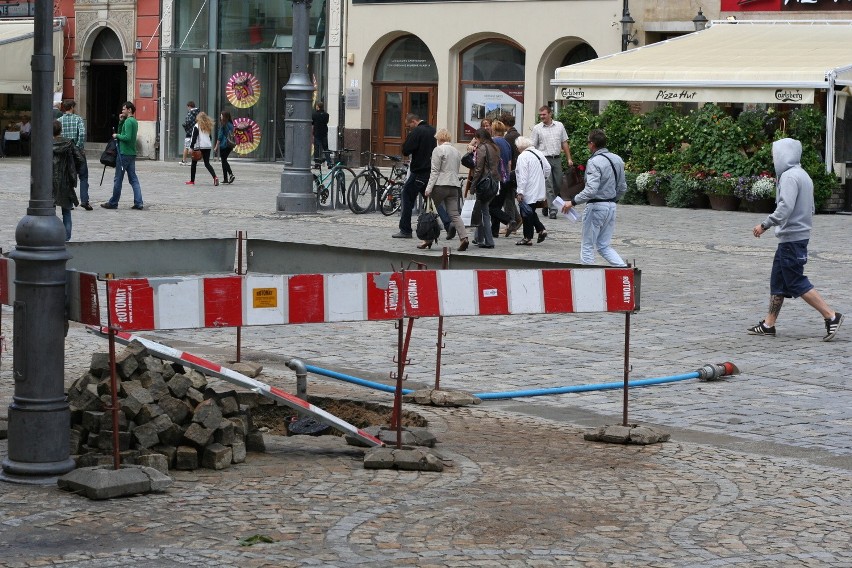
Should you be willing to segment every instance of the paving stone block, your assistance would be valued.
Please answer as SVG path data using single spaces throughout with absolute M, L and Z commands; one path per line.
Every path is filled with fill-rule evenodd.
M 143 448 L 149 448 L 159 443 L 160 441 L 158 433 L 155 427 L 150 422 L 136 427 L 133 432 L 133 437 L 138 447 Z
M 212 438 L 214 431 L 213 429 L 209 429 L 198 423 L 191 423 L 184 433 L 184 439 L 195 445 L 195 446 L 202 447 L 206 446 Z
M 190 387 L 187 391 L 185 398 L 186 400 L 190 401 L 190 404 L 196 405 L 201 403 L 205 400 L 202 392 L 198 390 Z
M 259 376 L 263 369 L 262 365 L 258 363 L 249 361 L 241 361 L 239 362 L 230 362 L 225 366 L 236 372 L 249 377 L 252 378 Z
M 159 444 L 150 449 L 149 451 L 158 453 L 166 457 L 168 462 L 168 467 L 173 468 L 175 464 L 177 451 L 177 447 L 175 445 Z
M 237 392 L 237 399 L 240 407 L 248 409 L 258 407 L 258 400 L 260 396 L 256 393 L 252 392 Z
M 86 430 L 93 432 L 98 432 L 101 426 L 101 423 L 104 412 L 100 411 L 84 411 L 82 414 L 81 426 Z
M 76 430 L 72 427 L 69 436 L 69 453 L 72 455 L 77 455 L 81 453 L 84 444 L 84 440 L 87 440 L 88 436 L 87 432 L 84 430 Z M 0 439 L 5 439 L 4 427 L 5 421 L 1 421 L 0 424 Z
M 104 451 L 112 451 L 113 447 L 113 432 L 110 430 L 101 430 L 97 437 L 97 448 Z M 129 432 L 119 432 L 119 450 L 122 451 L 130 449 L 131 435 Z
M 229 419 L 223 418 L 219 426 L 214 433 L 214 438 L 215 442 L 228 446 L 232 445 L 236 439 L 234 425 Z
M 218 400 L 221 411 L 224 416 L 228 417 L 236 415 L 240 410 L 238 402 L 234 392 L 234 395 L 224 396 L 220 397 Z
M 173 396 L 179 399 L 186 396 L 188 389 L 192 387 L 192 381 L 185 375 L 175 375 L 167 382 L 168 388 Z
M 191 407 L 184 401 L 169 395 L 167 395 L 160 398 L 158 402 L 159 406 L 163 409 L 164 413 L 170 418 L 172 422 L 180 424 L 186 421 L 192 411 Z
M 152 425 L 155 429 L 158 434 L 162 433 L 171 427 L 174 423 L 167 414 L 163 414 L 158 416 L 151 420 L 148 424 Z
M 160 440 L 163 444 L 172 445 L 177 445 L 183 439 L 186 427 L 173 423 L 167 429 L 159 433 Z
M 245 443 L 247 451 L 258 452 L 262 453 L 265 452 L 265 444 L 262 433 L 257 430 L 255 430 L 246 434 Z
M 142 408 L 143 404 L 135 398 L 124 398 L 119 401 L 121 409 L 128 418 L 132 420 L 138 415 Z
M 140 383 L 136 381 L 124 381 L 120 386 L 119 393 L 127 399 L 134 399 L 143 405 L 153 403 L 154 399 L 148 389 Z
M 175 469 L 180 470 L 194 470 L 198 468 L 198 452 L 194 447 L 186 446 L 179 446 L 176 452 L 175 465 Z
M 87 385 L 81 392 L 74 389 L 69 389 L 68 396 L 69 405 L 72 410 L 76 410 L 87 411 L 87 410 L 96 411 L 102 410 L 103 406 L 102 402 L 97 393 L 96 385 Z
M 113 430 L 113 416 L 111 411 L 103 411 L 100 420 L 100 429 Z M 128 431 L 129 427 L 129 421 L 122 411 L 117 414 L 118 422 L 118 427 L 119 431 Z
M 192 420 L 194 422 L 202 424 L 205 428 L 214 429 L 218 427 L 222 420 L 223 416 L 220 408 L 214 399 L 209 399 L 198 404 L 194 410 Z
M 170 396 L 170 392 L 168 388 L 167 384 L 163 379 L 158 377 L 158 378 L 152 380 L 150 385 L 148 389 L 154 401 L 159 401 L 162 397 L 166 396 Z
M 191 387 L 199 391 L 202 392 L 207 388 L 208 382 L 206 376 L 199 372 L 193 369 L 191 369 L 186 373 L 186 377 L 191 381 Z
M 164 474 L 168 474 L 169 468 L 169 458 L 163 454 L 157 453 L 141 454 L 137 461 L 138 465 L 152 468 Z
M 144 404 L 138 414 L 135 416 L 134 420 L 138 425 L 144 424 L 152 420 L 158 416 L 164 414 L 163 409 L 157 404 Z
M 243 463 L 246 458 L 246 446 L 244 442 L 234 441 L 231 446 L 232 452 L 232 459 L 233 463 Z
M 88 452 L 88 453 L 80 455 L 75 458 L 75 463 L 77 468 L 82 468 L 100 466 L 113 466 L 113 456 L 98 452 Z
M 116 368 L 118 376 L 122 379 L 129 379 L 138 368 L 138 363 L 133 353 L 128 351 L 125 347 L 124 351 L 116 355 Z M 106 376 L 110 375 L 108 372 Z
M 146 388 L 150 388 L 153 383 L 159 381 L 166 382 L 161 372 L 157 372 L 146 370 L 134 376 L 134 380 L 138 381 L 143 386 Z
M 162 374 L 164 365 L 161 359 L 149 355 L 140 359 L 138 357 L 137 359 L 139 363 L 139 369 L 144 372 L 149 372 L 161 375 Z
M 162 372 L 162 376 L 165 381 L 169 381 L 176 373 L 175 369 L 173 364 L 165 362 L 164 363 Z
M 231 448 L 218 443 L 213 443 L 206 447 L 203 452 L 202 463 L 203 467 L 216 470 L 224 469 L 230 466 L 232 462 L 233 454 Z
M 229 418 L 234 426 L 235 434 L 240 437 L 245 438 L 250 429 L 250 415 L 246 411 L 242 411 L 236 415 Z
M 90 372 L 96 377 L 108 376 L 110 373 L 110 364 L 109 353 L 93 353 L 91 357 Z

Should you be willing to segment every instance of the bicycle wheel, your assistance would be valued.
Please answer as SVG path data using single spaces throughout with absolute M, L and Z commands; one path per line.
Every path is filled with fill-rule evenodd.
M 335 203 L 335 208 L 339 205 L 345 205 L 347 202 L 347 197 L 348 189 L 352 181 L 357 176 L 349 167 L 339 166 L 335 172 L 331 182 L 332 194 L 334 195 Z
M 366 213 L 373 210 L 377 188 L 377 183 L 374 177 L 368 173 L 364 172 L 354 177 L 349 187 L 349 207 L 352 212 L 358 214 Z
M 384 191 L 379 201 L 382 214 L 386 216 L 390 216 L 400 210 L 402 201 L 401 199 L 403 183 L 394 183 L 389 185 Z
M 313 175 L 313 192 L 315 193 L 318 207 L 326 204 L 328 200 L 329 196 L 329 192 L 327 188 L 323 185 L 317 175 Z

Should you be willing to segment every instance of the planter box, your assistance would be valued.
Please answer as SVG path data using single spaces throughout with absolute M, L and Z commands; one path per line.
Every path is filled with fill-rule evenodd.
M 732 195 L 714 195 L 710 194 L 708 196 L 711 208 L 715 210 L 726 211 L 735 211 L 739 209 L 740 202 L 740 198 Z

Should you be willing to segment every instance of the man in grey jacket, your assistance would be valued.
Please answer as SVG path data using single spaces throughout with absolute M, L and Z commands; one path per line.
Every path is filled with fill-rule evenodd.
M 814 210 L 813 181 L 801 166 L 802 145 L 797 139 L 785 138 L 773 143 L 772 153 L 777 182 L 776 210 L 761 223 L 753 228 L 753 235 L 758 238 L 771 227 L 775 227 L 775 234 L 779 241 L 773 263 L 770 280 L 770 295 L 769 310 L 764 320 L 747 329 L 750 335 L 776 336 L 775 323 L 785 298 L 799 297 L 822 314 L 827 332 L 822 341 L 832 341 L 843 321 L 843 315 L 831 309 L 804 274 L 804 266 L 807 261 L 807 248 L 812 226 L 812 217 Z
M 595 249 L 611 266 L 626 267 L 625 262 L 611 246 L 611 242 L 616 220 L 616 202 L 626 193 L 627 189 L 623 160 L 617 155 L 610 152 L 606 147 L 607 139 L 603 130 L 595 129 L 589 132 L 588 142 L 592 155 L 587 162 L 584 189 L 571 200 L 567 201 L 561 210 L 564 214 L 574 206 L 583 203 L 588 203 L 583 213 L 581 251 L 581 263 L 586 264 L 593 264 L 595 259 Z

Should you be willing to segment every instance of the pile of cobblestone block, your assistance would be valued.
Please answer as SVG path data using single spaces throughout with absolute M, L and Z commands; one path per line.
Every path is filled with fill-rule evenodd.
M 170 469 L 193 470 L 198 468 L 223 469 L 245 460 L 247 451 L 265 451 L 262 433 L 252 425 L 251 408 L 259 403 L 256 393 L 217 392 L 208 386 L 207 377 L 201 373 L 152 356 L 143 345 L 134 341 L 116 355 L 117 386 L 119 411 L 118 442 L 122 463 L 144 465 L 166 472 Z M 110 362 L 108 353 L 94 353 L 89 370 L 70 387 L 67 394 L 71 412 L 71 432 L 70 449 L 79 467 L 111 464 L 114 440 Z

